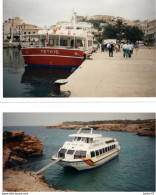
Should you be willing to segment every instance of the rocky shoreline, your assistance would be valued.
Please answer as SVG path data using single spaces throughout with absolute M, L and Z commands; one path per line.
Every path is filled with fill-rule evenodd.
M 24 162 L 30 157 L 35 156 L 42 155 L 43 148 L 43 144 L 42 143 L 37 137 L 28 135 L 25 134 L 24 131 L 15 131 L 9 132 L 11 131 L 7 132 L 4 132 L 3 135 L 3 192 L 36 192 L 47 191 L 45 192 L 51 191 L 60 192 L 60 190 L 56 190 L 46 183 L 45 184 L 45 179 L 43 174 L 39 175 L 34 175 L 32 171 L 15 171 L 14 168 Z
M 106 131 L 112 131 L 129 132 L 136 132 L 137 135 L 144 136 L 155 136 L 155 120 L 149 120 L 149 122 L 148 123 L 132 124 L 102 124 L 88 125 L 86 126 L 91 127 L 95 130 Z M 45 127 L 49 128 L 66 129 L 70 129 L 77 130 L 85 126 L 83 125 L 77 125 L 65 124 L 61 123 L 63 124 L 54 125 L 50 125 Z

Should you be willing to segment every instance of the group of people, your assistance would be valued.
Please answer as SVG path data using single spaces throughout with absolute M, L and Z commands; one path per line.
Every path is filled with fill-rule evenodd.
M 131 43 L 127 44 L 128 43 L 120 44 L 115 44 L 111 42 L 112 43 L 109 43 L 105 44 L 104 41 L 101 45 L 101 50 L 102 52 L 106 51 L 104 50 L 109 51 L 109 57 L 113 57 L 113 51 L 116 51 L 116 53 L 119 51 L 123 51 L 123 57 L 127 58 L 128 56 L 130 59 L 133 53 L 133 49 L 137 50 L 135 51 L 137 52 L 139 48 L 137 44 L 135 44 L 135 45 Z
M 130 43 L 129 44 L 125 43 L 124 43 L 122 47 L 123 51 L 123 56 L 126 58 L 127 57 L 131 58 L 132 54 L 133 54 L 134 44 Z M 135 46 L 136 46 L 136 45 L 135 44 Z

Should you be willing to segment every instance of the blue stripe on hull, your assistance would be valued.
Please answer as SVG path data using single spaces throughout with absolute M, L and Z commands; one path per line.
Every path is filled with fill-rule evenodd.
M 79 67 L 80 66 L 63 66 L 59 65 L 61 66 L 57 65 L 46 65 L 32 64 L 26 64 L 29 66 L 35 68 L 40 68 L 53 69 L 51 68 L 58 69 L 70 69 L 75 68 L 75 69 Z

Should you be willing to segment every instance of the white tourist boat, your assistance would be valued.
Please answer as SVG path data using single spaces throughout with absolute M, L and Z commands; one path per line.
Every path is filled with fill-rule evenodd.
M 93 132 L 93 128 L 85 127 L 86 128 L 82 128 L 76 133 L 78 134 L 72 134 L 68 136 L 72 138 L 72 140 L 70 141 L 66 141 L 63 146 L 59 149 L 58 153 L 57 153 L 53 156 L 52 157 L 53 160 L 58 160 L 57 164 L 64 167 L 72 167 L 78 170 L 84 170 L 94 168 L 106 163 L 107 162 L 113 159 L 119 155 L 120 147 L 119 143 L 118 143 L 117 139 L 113 138 L 104 137 L 100 134 L 94 134 Z M 90 130 L 90 133 L 84 133 L 80 132 L 83 130 Z

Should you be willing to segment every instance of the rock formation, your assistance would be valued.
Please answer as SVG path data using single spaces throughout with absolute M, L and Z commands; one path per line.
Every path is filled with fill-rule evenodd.
M 155 136 L 155 120 L 150 120 L 146 123 L 130 124 L 112 124 L 114 123 L 106 124 L 102 124 L 88 125 L 86 126 L 91 127 L 95 130 L 116 131 L 131 132 L 136 132 L 138 136 L 139 135 L 154 136 Z M 51 126 L 47 126 L 47 128 L 51 128 L 66 129 L 73 129 L 77 130 L 82 127 L 83 127 L 83 125 L 79 125 L 61 124 L 57 124 L 59 125 Z
M 43 174 L 38 176 L 33 175 L 32 172 L 28 171 L 15 171 L 8 169 L 4 171 L 3 176 L 3 190 L 4 192 L 8 191 L 13 192 L 37 192 L 54 191 L 58 191 L 60 190 L 56 190 L 49 185 L 44 182 L 44 176 Z
M 41 155 L 42 153 L 43 148 L 42 143 L 37 137 L 31 136 L 24 134 L 24 131 L 14 131 L 10 132 L 4 132 L 3 135 L 3 191 L 6 192 L 46 192 L 59 191 L 61 190 L 56 190 L 49 185 L 44 182 L 45 179 L 43 174 L 37 176 L 31 171 L 17 171 L 9 169 L 6 169 L 9 167 L 14 168 L 14 165 L 24 162 L 27 158 L 32 156 Z
M 18 164 L 23 162 L 26 161 L 27 158 L 32 156 L 41 155 L 42 153 L 43 147 L 42 143 L 37 137 L 24 134 L 24 131 L 13 131 L 11 132 L 4 132 L 3 135 L 3 168 L 7 168 Z

